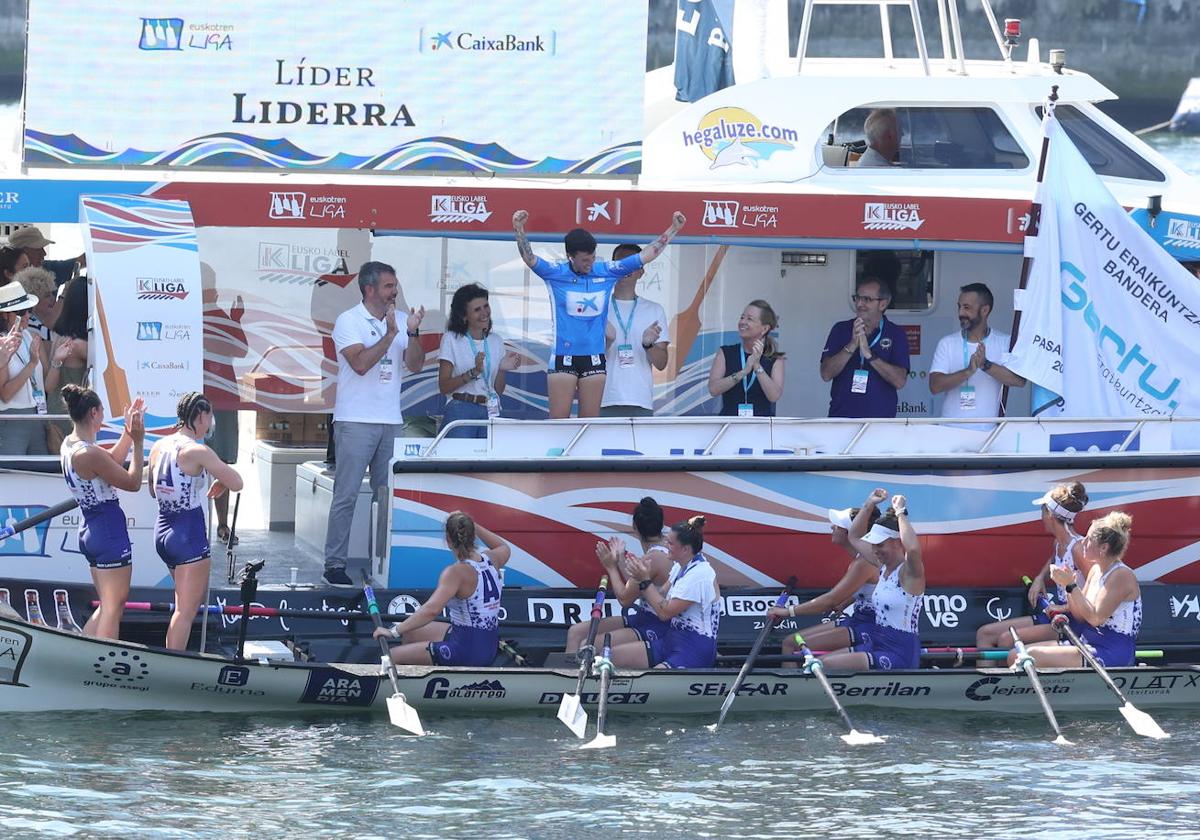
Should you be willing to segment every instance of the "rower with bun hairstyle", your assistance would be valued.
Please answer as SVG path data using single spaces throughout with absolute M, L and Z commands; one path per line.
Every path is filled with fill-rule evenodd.
M 1098 660 L 1106 667 L 1134 666 L 1136 641 L 1142 622 L 1142 600 L 1136 575 L 1123 561 L 1131 538 L 1132 518 L 1122 511 L 1114 511 L 1092 522 L 1088 530 L 1084 550 L 1089 568 L 1083 585 L 1077 582 L 1076 571 L 1064 563 L 1053 565 L 1050 570 L 1053 581 L 1065 589 L 1067 610 L 1082 642 L 1087 644 Z M 1026 648 L 1040 667 L 1081 667 L 1083 663 L 1080 651 L 1068 642 L 1041 642 Z M 1009 654 L 1009 665 L 1016 661 L 1016 651 Z
M 606 542 L 601 541 L 596 544 L 596 554 L 608 576 L 611 588 L 627 614 L 602 618 L 597 625 L 597 637 L 602 638 L 604 633 L 611 633 L 614 646 L 626 642 L 645 642 L 666 633 L 667 622 L 661 619 L 647 605 L 637 581 L 629 576 L 629 561 L 635 556 L 627 550 L 625 541 L 619 536 Z M 642 498 L 632 512 L 632 521 L 641 546 L 641 560 L 648 565 L 651 580 L 662 594 L 666 591 L 670 575 L 678 566 L 671 560 L 663 531 L 664 515 L 656 500 L 648 496 Z M 568 628 L 566 653 L 575 653 L 588 637 L 590 621 L 581 621 Z
M 92 578 L 98 594 L 99 606 L 84 625 L 85 635 L 117 640 L 124 607 L 129 594 L 132 566 L 132 548 L 125 515 L 119 503 L 117 489 L 134 492 L 140 489 L 143 471 L 144 403 L 140 397 L 125 410 L 122 434 L 113 446 L 107 450 L 97 445 L 97 435 L 105 421 L 103 405 L 95 391 L 70 383 L 61 389 L 61 395 L 72 422 L 72 431 L 63 441 L 60 450 L 64 478 L 82 513 L 78 531 L 80 549 L 89 564 Z M 127 467 L 125 461 L 132 451 L 132 457 Z
M 166 633 L 166 648 L 186 651 L 197 611 L 207 591 L 211 561 L 204 509 L 207 499 L 214 499 L 227 491 L 238 492 L 244 487 L 242 477 L 203 442 L 215 427 L 212 404 L 201 392 L 188 392 L 177 403 L 177 431 L 156 441 L 150 452 L 151 479 L 148 484 L 150 494 L 158 501 L 159 510 L 155 526 L 155 546 L 160 557 L 167 566 L 175 584 L 175 608 Z M 204 492 L 210 476 L 214 479 Z
M 668 623 L 664 635 L 644 641 L 630 641 L 615 646 L 612 651 L 612 662 L 620 667 L 643 668 L 711 668 L 715 665 L 721 604 L 715 571 L 702 553 L 705 517 L 698 515 L 672 526 L 667 536 L 668 557 L 674 563 L 665 594 L 654 586 L 650 564 L 643 558 L 626 558 L 629 577 L 636 581 L 645 604 L 661 620 Z
M 499 644 L 499 611 L 503 585 L 502 570 L 511 555 L 510 545 L 462 511 L 454 511 L 448 517 L 445 524 L 445 542 L 455 558 L 441 573 L 435 590 L 412 615 L 390 628 L 377 627 L 373 637 L 401 639 L 403 643 L 391 648 L 390 657 L 394 663 L 413 665 L 490 666 L 495 659 Z M 450 622 L 437 621 L 444 608 L 448 610 Z M 487 547 L 484 551 L 477 550 L 477 538 Z
M 834 652 L 821 658 L 829 670 L 889 670 L 918 668 L 920 659 L 919 620 L 926 584 L 921 548 L 915 531 L 910 521 L 905 497 L 899 494 L 891 496 L 891 508 L 870 526 L 872 514 L 889 496 L 887 489 L 876 488 L 866 500 L 853 521 L 848 536 L 851 547 L 861 556 L 874 558 L 879 565 L 878 581 L 871 596 L 875 617 L 872 625 L 852 631 L 853 644 L 849 649 Z
M 1076 518 L 1085 508 L 1089 500 L 1084 484 L 1077 482 L 1056 486 L 1032 502 L 1041 506 L 1041 520 L 1044 530 L 1054 538 L 1051 556 L 1034 579 L 1028 591 L 1029 604 L 1036 610 L 1034 616 L 1023 616 L 984 625 L 977 630 L 976 644 L 978 648 L 1009 648 L 1012 644 L 1009 627 L 1017 629 L 1019 638 L 1026 643 L 1056 640 L 1057 635 L 1044 611 L 1038 608 L 1039 599 L 1046 594 L 1046 585 L 1052 566 L 1059 565 L 1071 569 L 1076 575 L 1076 582 L 1082 586 L 1090 566 L 1084 551 L 1084 537 L 1077 533 L 1074 524 Z M 1059 585 L 1053 604 L 1061 605 L 1066 603 L 1067 595 L 1064 588 Z

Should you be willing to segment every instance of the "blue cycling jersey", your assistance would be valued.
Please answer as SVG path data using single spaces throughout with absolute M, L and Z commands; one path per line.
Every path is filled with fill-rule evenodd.
M 605 353 L 605 329 L 612 290 L 618 280 L 638 270 L 643 265 L 641 254 L 634 254 L 618 261 L 596 261 L 589 274 L 579 275 L 573 271 L 568 261 L 550 263 L 538 257 L 532 270 L 549 286 L 553 302 L 556 335 L 554 355 L 596 355 Z

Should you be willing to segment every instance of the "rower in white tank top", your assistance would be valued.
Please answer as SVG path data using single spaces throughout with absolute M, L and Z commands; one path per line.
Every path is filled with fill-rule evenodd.
M 156 466 L 154 479 L 155 493 L 161 513 L 168 515 L 175 514 L 205 506 L 208 483 L 208 475 L 205 470 L 195 477 L 184 472 L 179 463 L 180 449 L 195 442 L 187 436 L 177 433 L 170 436 L 162 442 L 163 451 Z
M 477 630 L 497 630 L 500 604 L 503 585 L 497 569 L 493 566 L 486 552 L 480 554 L 482 560 L 465 559 L 460 561 L 472 567 L 476 571 L 477 585 L 473 592 L 466 598 L 453 597 L 447 603 L 447 610 L 452 625 Z

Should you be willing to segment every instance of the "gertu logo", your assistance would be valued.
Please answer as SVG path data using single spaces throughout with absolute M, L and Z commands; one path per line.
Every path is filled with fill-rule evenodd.
M 1062 302 L 1070 310 L 1082 313 L 1084 322 L 1096 336 L 1097 350 L 1103 350 L 1106 343 L 1110 345 L 1114 354 L 1121 357 L 1114 370 L 1119 374 L 1125 373 L 1137 364 L 1142 369 L 1137 381 L 1138 386 L 1148 399 L 1160 405 L 1164 403 L 1172 410 L 1178 407 L 1178 401 L 1170 399 L 1181 383 L 1179 378 L 1172 379 L 1169 385 L 1161 389 L 1154 386 L 1151 381 L 1158 366 L 1145 355 L 1140 344 L 1135 342 L 1131 344 L 1112 326 L 1102 322 L 1084 286 L 1087 277 L 1076 265 L 1064 260 L 1061 264 L 1061 271 L 1072 279 L 1068 287 L 1062 294 Z

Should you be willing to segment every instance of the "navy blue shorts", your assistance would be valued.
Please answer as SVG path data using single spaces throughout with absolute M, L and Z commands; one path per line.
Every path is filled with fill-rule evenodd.
M 442 641 L 428 642 L 428 649 L 433 663 L 437 665 L 454 666 L 490 666 L 498 653 L 499 629 L 487 630 L 451 625 Z
M 917 669 L 920 663 L 920 642 L 918 634 L 876 624 L 862 634 L 863 640 L 852 647 L 853 651 L 867 653 L 870 670 Z
M 715 664 L 717 649 L 716 639 L 669 625 L 666 634 L 646 641 L 649 664 L 652 668 L 663 663 L 669 668 L 712 668 Z
M 1136 638 L 1110 630 L 1102 630 L 1086 624 L 1076 632 L 1081 641 L 1090 647 L 1101 664 L 1107 667 L 1130 667 L 1136 664 Z
M 624 618 L 626 627 L 634 631 L 640 640 L 647 641 L 664 636 L 669 630 L 669 622 L 664 621 L 651 611 L 642 609 L 636 609 Z
M 98 569 L 114 569 L 131 565 L 132 549 L 125 516 L 117 500 L 109 500 L 82 511 L 83 519 L 79 527 L 78 536 L 81 550 L 91 567 Z
M 166 513 L 160 510 L 155 525 L 155 547 L 161 559 L 170 569 L 208 559 L 211 555 L 203 509 L 193 508 L 177 513 Z
M 840 615 L 834 622 L 835 626 L 846 628 L 851 631 L 851 638 L 853 641 L 855 631 L 873 627 L 875 623 L 875 615 L 872 609 L 856 609 L 854 612 Z

